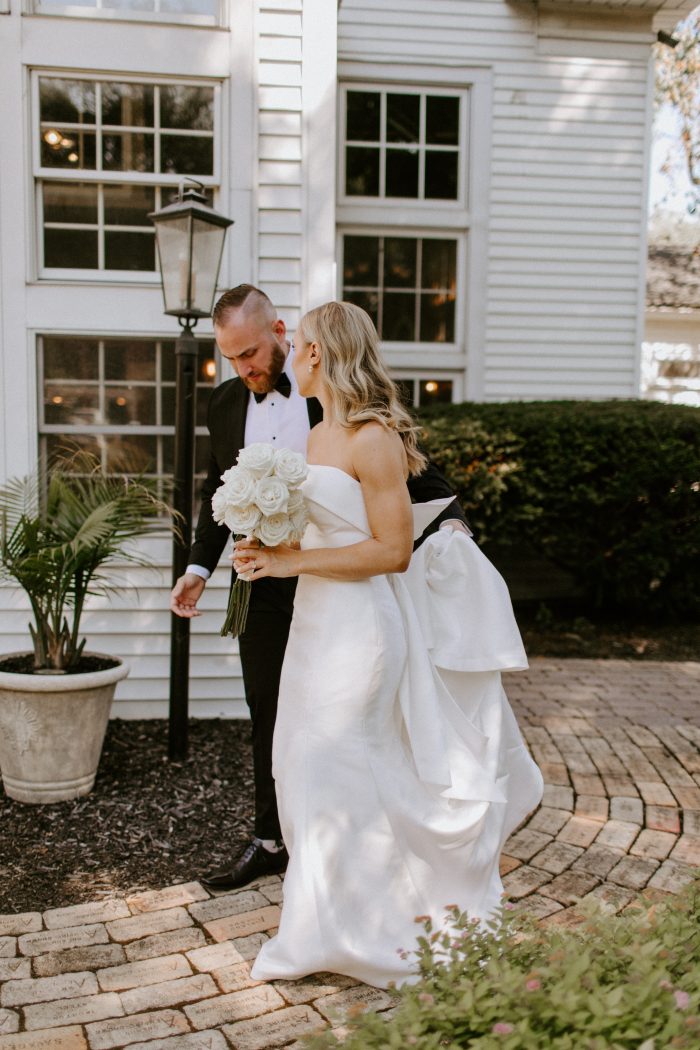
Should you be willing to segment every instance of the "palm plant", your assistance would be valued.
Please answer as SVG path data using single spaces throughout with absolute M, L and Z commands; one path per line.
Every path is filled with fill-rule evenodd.
M 88 596 L 110 594 L 119 588 L 105 571 L 115 559 L 143 565 L 147 563 L 128 544 L 148 531 L 155 519 L 174 513 L 155 493 L 153 484 L 142 477 L 105 476 L 96 457 L 84 451 L 57 456 L 48 472 L 12 480 L 0 489 L 0 577 L 16 581 L 27 593 L 35 621 L 29 625 L 34 651 L 34 670 L 65 671 L 75 669 L 85 646 L 85 639 L 80 639 L 80 621 Z

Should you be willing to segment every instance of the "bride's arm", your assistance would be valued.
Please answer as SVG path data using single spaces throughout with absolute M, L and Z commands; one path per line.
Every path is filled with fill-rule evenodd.
M 303 573 L 339 580 L 357 580 L 380 574 L 402 572 L 407 568 L 412 553 L 413 533 L 411 506 L 405 479 L 405 460 L 401 439 L 377 423 L 367 423 L 353 435 L 351 447 L 353 468 L 361 484 L 372 538 L 345 547 L 296 550 L 286 547 L 269 549 L 238 551 L 233 565 L 239 572 L 249 571 L 250 563 L 257 562 L 258 568 L 248 577 L 254 580 L 267 576 L 283 577 L 299 575 Z

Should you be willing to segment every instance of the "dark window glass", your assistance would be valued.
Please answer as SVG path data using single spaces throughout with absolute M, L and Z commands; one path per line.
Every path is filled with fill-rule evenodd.
M 427 342 L 454 342 L 454 327 L 455 301 L 453 295 L 439 294 L 422 294 L 421 302 L 420 340 Z
M 163 340 L 161 343 L 161 380 L 165 382 L 175 382 L 176 375 L 175 358 L 175 340 Z
M 456 241 L 449 239 L 431 239 L 423 239 L 422 288 L 434 288 L 454 290 L 456 283 Z
M 198 137 L 174 135 L 161 135 L 161 171 L 170 174 L 190 174 L 209 175 L 213 173 L 213 139 L 208 137 Z
M 99 372 L 98 353 L 98 344 L 96 340 L 85 340 L 78 338 L 45 337 L 43 341 L 44 363 L 44 375 L 46 379 L 55 379 L 70 378 L 78 380 L 98 379 Z
M 88 81 L 41 77 L 39 83 L 40 105 L 40 117 L 42 121 L 52 121 L 70 123 L 95 124 L 95 85 Z
M 452 402 L 453 381 L 443 380 L 425 380 L 419 382 L 419 405 L 435 403 L 448 403 Z
M 106 422 L 112 425 L 152 425 L 156 423 L 155 412 L 155 387 L 149 386 L 117 386 L 107 385 L 105 389 L 105 398 Z
M 94 170 L 96 154 L 96 137 L 94 132 L 88 132 L 68 130 L 53 127 L 48 129 L 44 129 L 41 134 L 41 166 L 52 168 L 66 168 L 72 170 Z
M 155 245 L 155 238 L 152 232 L 139 233 L 135 232 L 114 232 L 107 230 L 104 235 L 105 247 L 105 269 L 110 270 L 141 271 L 152 271 L 156 269 Z
M 428 150 L 425 156 L 425 199 L 443 199 L 454 200 L 458 198 L 458 154 L 454 152 L 440 152 Z
M 86 183 L 77 183 L 45 182 L 42 187 L 43 199 L 44 221 L 49 222 L 88 224 L 96 224 L 98 220 L 98 212 L 97 208 L 98 196 L 97 186 Z
M 109 380 L 130 380 L 155 381 L 156 377 L 155 358 L 155 344 L 149 340 L 107 340 L 104 344 L 105 378 Z
M 97 385 L 62 385 L 46 383 L 44 394 L 44 421 L 48 424 L 81 425 L 100 424 L 99 411 L 99 389 Z
M 419 155 L 417 150 L 410 150 L 388 149 L 386 153 L 386 197 L 416 198 L 418 194 L 418 169 Z
M 210 441 L 208 435 L 196 435 L 195 440 L 195 475 L 205 475 L 208 470 L 210 454 Z
M 380 114 L 381 110 L 380 93 L 376 92 L 349 91 L 347 95 L 346 110 L 346 129 L 348 141 L 365 141 L 369 142 L 380 141 Z
M 420 96 L 408 94 L 387 94 L 386 135 L 387 142 L 407 142 L 414 143 L 419 141 L 420 115 Z
M 157 469 L 157 438 L 153 436 L 129 434 L 127 435 L 104 435 L 107 452 L 107 458 L 106 467 L 108 471 L 131 473 L 155 473 Z
M 379 160 L 380 156 L 378 148 L 368 147 L 346 147 L 346 194 L 360 196 L 379 196 Z
M 365 310 L 369 315 L 376 327 L 378 324 L 378 294 L 375 292 L 365 292 L 345 289 L 344 294 L 344 299 L 355 304 Z
M 445 96 L 427 96 L 426 103 L 426 140 L 427 144 L 454 145 L 459 145 L 459 111 L 460 101 L 459 97 Z
M 160 123 L 163 128 L 188 128 L 198 130 L 213 130 L 213 115 L 214 93 L 212 88 L 175 85 L 160 87 Z
M 155 210 L 155 192 L 153 187 L 139 186 L 128 184 L 120 185 L 104 184 L 104 221 L 106 225 L 118 225 L 143 226 L 152 229 L 152 224 L 147 214 Z
M 95 269 L 98 265 L 98 236 L 97 231 L 87 231 L 60 229 L 44 229 L 44 266 L 49 267 L 59 267 L 79 269 Z
M 209 401 L 211 394 L 211 389 L 208 387 L 198 387 L 196 391 L 196 426 L 206 426 L 207 420 L 207 414 Z
M 153 128 L 154 124 L 153 87 L 148 85 L 125 83 L 112 83 L 104 82 L 102 86 L 102 120 L 104 125 Z
M 383 299 L 383 316 L 381 338 L 387 341 L 415 341 L 415 293 L 385 293 Z
M 56 457 L 72 453 L 80 450 L 91 453 L 99 458 L 103 441 L 103 435 L 79 434 L 62 435 L 58 434 L 47 434 L 44 439 L 46 455 L 49 462 Z
M 378 283 L 378 261 L 379 237 L 347 236 L 344 239 L 344 262 L 343 275 L 345 284 L 352 286 L 376 287 Z
M 152 172 L 154 168 L 154 138 L 152 134 L 126 132 L 122 133 L 115 133 L 111 132 L 103 134 L 103 166 L 105 170 L 118 171 Z
M 404 287 L 415 288 L 417 279 L 416 268 L 417 242 L 415 238 L 399 238 L 387 237 L 384 241 L 384 285 L 389 288 Z

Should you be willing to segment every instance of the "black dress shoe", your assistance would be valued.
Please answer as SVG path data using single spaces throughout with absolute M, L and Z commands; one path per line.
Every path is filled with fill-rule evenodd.
M 283 873 L 287 867 L 289 858 L 286 848 L 273 852 L 266 849 L 258 842 L 252 841 L 235 860 L 231 866 L 209 874 L 199 879 L 204 885 L 217 889 L 235 889 L 246 885 L 256 879 L 264 876 Z

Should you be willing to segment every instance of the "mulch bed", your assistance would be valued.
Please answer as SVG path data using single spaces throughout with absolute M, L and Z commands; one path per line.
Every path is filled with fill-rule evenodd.
M 253 772 L 249 722 L 238 720 L 190 720 L 190 744 L 187 760 L 173 763 L 167 757 L 167 722 L 163 720 L 110 721 L 95 786 L 91 794 L 75 801 L 43 805 L 29 805 L 9 800 L 0 786 L 0 913 L 43 910 L 98 899 L 102 896 L 161 888 L 179 881 L 188 881 L 226 863 L 252 835 Z

